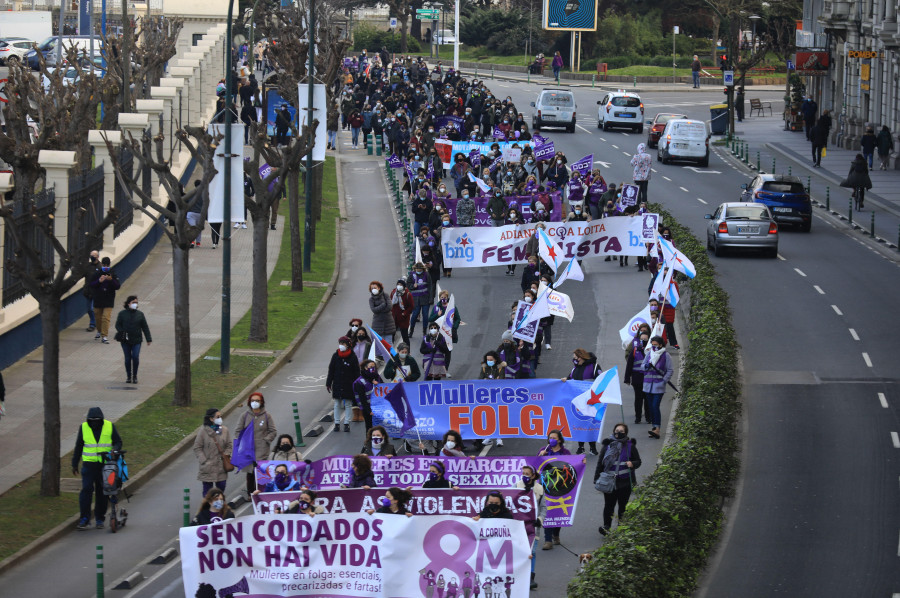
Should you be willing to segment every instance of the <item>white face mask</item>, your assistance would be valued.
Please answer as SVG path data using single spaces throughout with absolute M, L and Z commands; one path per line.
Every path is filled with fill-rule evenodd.
M 455 448 L 456 444 L 453 440 L 448 440 L 445 444 L 445 446 L 446 448 L 451 449 Z
M 260 408 L 260 403 L 257 401 L 252 401 L 250 404 L 251 409 L 253 409 L 255 410 Z
M 431 336 L 437 336 L 438 332 L 438 330 L 436 329 L 431 329 L 430 332 Z
M 134 302 L 129 305 L 129 307 L 133 310 L 137 310 L 138 306 L 138 302 Z
M 371 291 L 372 295 L 377 295 L 380 293 L 379 289 L 375 288 L 374 287 Z
M 215 418 L 213 421 L 214 424 L 217 425 L 221 426 L 223 422 L 223 420 L 220 416 L 219 418 Z
M 216 500 L 211 503 L 212 508 L 217 511 L 221 510 L 224 506 L 224 501 L 222 500 Z
M 351 328 L 353 332 L 357 331 L 359 327 L 355 325 L 351 326 Z
M 345 351 L 347 350 L 347 346 L 343 344 L 339 344 L 338 346 L 338 350 L 341 351 Z
M 530 296 L 526 296 L 524 299 L 525 302 L 530 304 L 533 301 L 531 297 Z
M 402 292 L 404 289 L 405 288 L 401 285 L 397 285 L 396 288 L 398 292 Z

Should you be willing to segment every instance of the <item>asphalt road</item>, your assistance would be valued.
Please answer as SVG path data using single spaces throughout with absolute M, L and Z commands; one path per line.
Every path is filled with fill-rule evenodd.
M 890 343 L 898 327 L 889 315 L 900 286 L 899 266 L 817 215 L 810 234 L 782 232 L 778 261 L 755 255 L 714 258 L 722 285 L 728 291 L 742 352 L 745 387 L 743 474 L 720 549 L 704 578 L 702 596 L 889 596 L 900 590 L 898 557 L 897 464 L 897 381 Z M 294 359 L 263 389 L 279 428 L 290 430 L 290 402 L 297 401 L 303 421 L 312 421 L 330 410 L 331 403 L 322 386 L 328 359 L 351 317 L 367 317 L 367 282 L 379 278 L 389 287 L 401 273 L 399 244 L 376 161 L 344 147 L 348 219 L 343 226 L 344 265 L 336 295 Z M 197 505 L 196 463 L 190 453 L 178 459 L 132 502 L 130 524 L 121 534 L 71 534 L 3 577 L 4 590 L 16 595 L 93 595 L 93 546 L 105 543 L 107 583 L 138 569 L 149 579 L 132 592 L 116 592 L 117 597 L 182 596 L 178 561 L 162 567 L 145 563 L 175 537 L 180 520 L 182 488 L 191 487 Z M 553 350 L 543 354 L 539 377 L 561 377 L 569 370 L 572 348 L 584 347 L 597 353 L 604 368 L 624 363 L 616 332 L 643 302 L 648 280 L 634 269 L 598 260 L 585 262 L 586 281 L 567 288 L 576 307 L 575 322 L 554 325 Z M 441 285 L 454 293 L 464 323 L 451 368 L 455 378 L 473 377 L 482 353 L 498 345 L 510 303 L 520 295 L 518 279 L 484 268 L 457 271 Z M 720 202 L 735 200 L 748 174 L 714 152 L 708 170 L 656 163 L 648 194 L 701 237 L 706 233 L 703 216 Z M 546 130 L 572 161 L 592 152 L 608 181 L 630 181 L 630 156 L 647 135 L 597 130 L 595 114 L 599 90 L 576 89 L 580 124 L 575 135 Z M 602 499 L 587 485 L 579 498 L 575 527 L 562 531 L 562 543 L 575 554 L 596 548 Z M 577 568 L 576 557 L 559 547 L 537 553 L 538 596 L 559 597 Z M 644 95 L 647 118 L 659 111 L 679 110 L 695 118 L 709 119 L 708 106 L 721 100 L 718 90 Z M 357 451 L 363 440 L 362 423 L 349 434 L 329 432 L 306 443 L 309 458 Z M 511 95 L 526 115 L 538 87 L 496 81 L 491 84 L 497 96 Z M 638 478 L 652 471 L 659 445 L 650 443 L 643 426 L 632 426 L 644 463 Z M 542 446 L 537 441 L 515 440 L 492 450 L 497 454 L 535 454 Z M 45 584 L 47 562 L 54 563 L 54 577 L 67 583 L 49 594 Z M 151 517 L 172 521 L 170 526 L 140 524 Z M 670 395 L 664 399 L 664 424 L 669 421 Z M 633 420 L 625 388 L 625 421 Z M 779 100 L 779 92 L 762 93 L 762 99 Z M 240 486 L 237 478 L 231 478 L 229 494 Z

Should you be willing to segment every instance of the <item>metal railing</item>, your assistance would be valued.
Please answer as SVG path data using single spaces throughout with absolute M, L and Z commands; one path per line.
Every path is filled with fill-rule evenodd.
M 43 268 L 52 274 L 54 261 L 54 252 L 51 239 L 35 226 L 35 220 L 42 221 L 55 211 L 55 192 L 51 189 L 45 189 L 27 200 L 14 202 L 13 207 L 14 228 L 27 243 L 36 249 L 39 257 L 39 263 L 29 262 L 25 264 L 26 271 L 32 273 Z M 2 306 L 4 307 L 28 295 L 28 292 L 19 278 L 11 274 L 9 268 L 4 267 L 3 272 Z M 11 227 L 5 226 L 3 262 L 15 258 L 17 251 L 17 243 Z M 34 208 L 36 219 L 31 215 Z
M 114 239 L 122 234 L 133 222 L 133 207 L 131 203 L 131 194 L 129 190 L 122 187 L 117 176 L 115 182 L 115 206 L 118 210 L 119 214 L 114 226 Z M 133 156 L 130 150 L 123 146 L 120 150 L 119 161 L 120 167 L 127 172 L 133 172 Z
M 104 169 L 101 165 L 91 170 L 86 170 L 69 177 L 68 228 L 68 252 L 72 253 L 84 247 L 87 243 L 87 234 L 94 229 L 103 218 L 104 182 Z M 101 250 L 103 242 L 101 237 L 90 249 Z

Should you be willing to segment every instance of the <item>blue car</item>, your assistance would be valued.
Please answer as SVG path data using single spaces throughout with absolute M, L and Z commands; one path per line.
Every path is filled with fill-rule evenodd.
M 775 221 L 781 224 L 797 226 L 802 232 L 811 232 L 812 207 L 809 195 L 799 177 L 771 174 L 759 174 L 748 184 L 741 184 L 742 191 L 740 201 L 761 203 L 769 207 Z

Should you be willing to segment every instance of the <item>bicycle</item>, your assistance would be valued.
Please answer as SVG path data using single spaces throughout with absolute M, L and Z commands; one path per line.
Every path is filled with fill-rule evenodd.
M 103 486 L 103 493 L 108 497 L 110 513 L 110 532 L 115 533 L 126 525 L 128 516 L 127 510 L 119 506 L 118 496 L 121 489 L 126 499 L 130 502 L 130 497 L 121 485 L 128 479 L 128 468 L 123 455 L 128 451 L 120 450 L 103 454 L 103 466 L 102 470 Z

